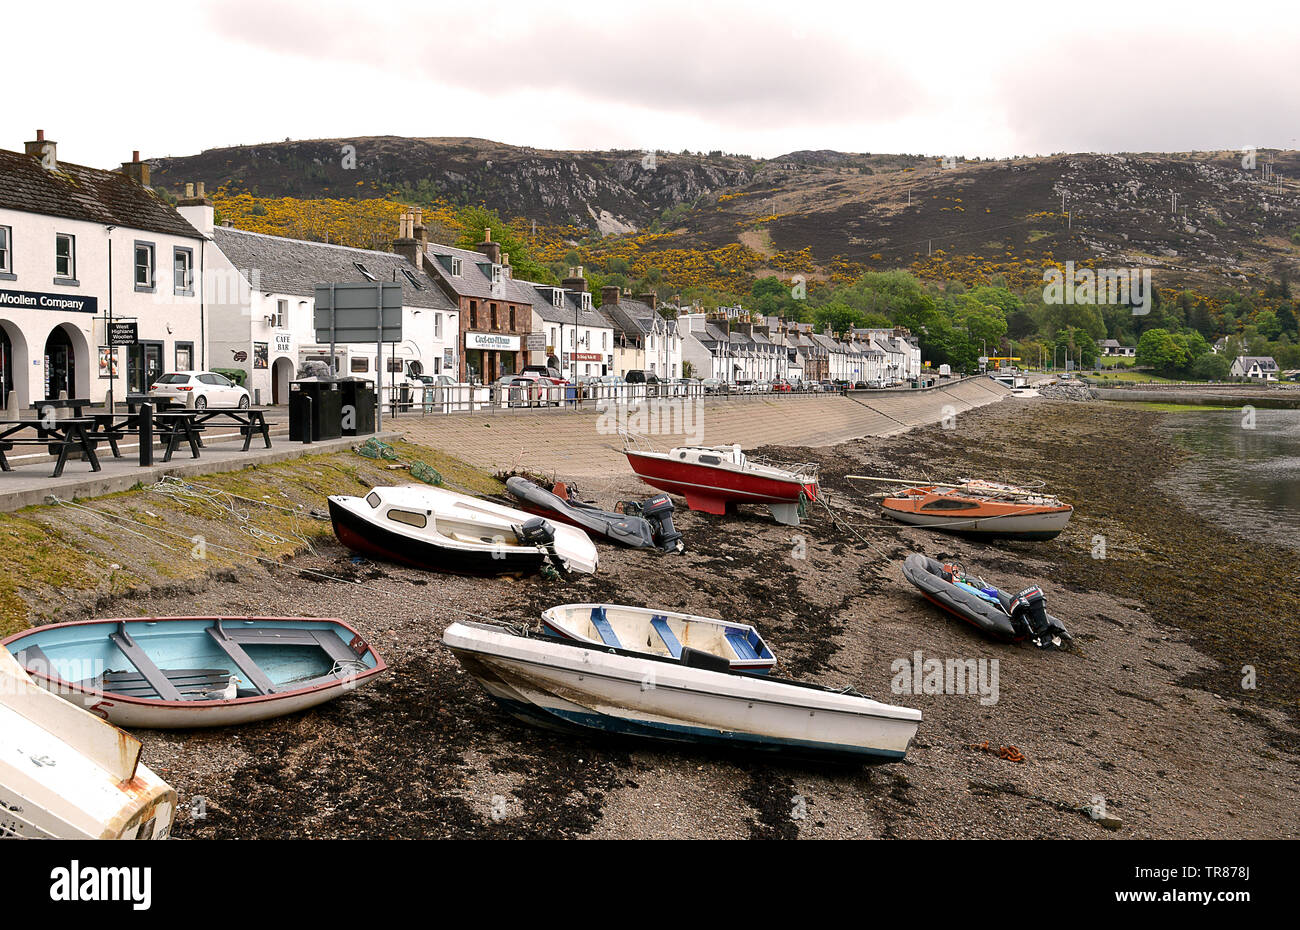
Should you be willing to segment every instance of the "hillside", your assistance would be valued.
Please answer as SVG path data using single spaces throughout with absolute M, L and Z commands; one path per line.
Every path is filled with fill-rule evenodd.
M 733 155 L 621 151 L 569 152 L 516 147 L 477 139 L 416 139 L 377 137 L 259 144 L 153 160 L 155 184 L 177 192 L 187 180 L 273 198 L 382 198 L 434 206 L 478 204 L 558 232 L 552 242 L 584 242 L 584 256 L 618 255 L 659 266 L 670 281 L 683 254 L 702 253 L 705 266 L 746 277 L 771 273 L 847 279 L 864 270 L 910 266 L 924 276 L 978 281 L 997 274 L 1023 285 L 1040 279 L 1043 266 L 1068 260 L 1097 267 L 1151 266 L 1159 288 L 1188 287 L 1207 293 L 1227 287 L 1255 288 L 1267 279 L 1300 278 L 1300 152 L 1260 152 L 1257 170 L 1243 170 L 1240 153 L 1058 155 L 987 162 L 804 150 L 766 161 Z M 1282 184 L 1264 181 L 1262 166 L 1270 161 Z M 355 167 L 344 167 L 344 145 L 355 145 Z

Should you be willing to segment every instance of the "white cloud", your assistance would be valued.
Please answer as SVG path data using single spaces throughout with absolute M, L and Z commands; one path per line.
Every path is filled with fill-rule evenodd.
M 829 0 L 668 0 L 627 4 L 602 0 L 465 2 L 249 0 L 168 5 L 142 21 L 108 5 L 70 0 L 56 22 L 31 3 L 6 10 L 7 71 L 20 76 L 0 117 L 0 147 L 15 149 L 39 126 L 61 142 L 61 158 L 108 167 L 138 148 L 148 155 L 189 154 L 208 147 L 282 139 L 371 135 L 474 136 L 541 147 L 723 150 L 770 156 L 801 148 L 967 155 L 1297 145 L 1300 127 L 1296 46 L 1300 16 L 1290 4 L 1255 3 L 1235 14 L 1177 4 L 1138 5 L 1111 0 L 1052 8 L 1040 2 L 895 4 L 886 9 Z

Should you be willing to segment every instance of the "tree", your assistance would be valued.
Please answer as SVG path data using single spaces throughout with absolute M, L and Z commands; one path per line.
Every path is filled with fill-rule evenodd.
M 503 255 L 508 255 L 515 276 L 522 279 L 542 283 L 557 283 L 549 267 L 533 260 L 527 242 L 494 211 L 484 207 L 465 207 L 456 214 L 463 231 L 456 244 L 460 248 L 474 250 L 484 241 L 487 231 L 491 230 L 492 241 L 498 244 Z
M 1164 329 L 1153 329 L 1145 331 L 1137 344 L 1135 361 L 1137 365 L 1149 367 L 1159 372 L 1171 372 L 1183 366 L 1187 360 L 1187 351 L 1169 331 Z

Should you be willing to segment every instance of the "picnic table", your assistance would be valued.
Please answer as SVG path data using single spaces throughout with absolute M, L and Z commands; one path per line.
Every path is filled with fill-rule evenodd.
M 248 451 L 254 435 L 259 435 L 263 438 L 266 448 L 272 448 L 268 424 L 265 417 L 268 407 L 210 407 L 193 410 L 195 423 L 201 425 L 219 417 L 225 417 L 237 423 L 244 438 L 243 451 Z
M 168 463 L 183 438 L 188 442 L 193 458 L 200 458 L 198 433 L 204 428 L 195 422 L 196 411 L 184 409 L 153 411 L 152 424 L 158 437 L 165 447 L 163 461 Z M 125 413 L 94 413 L 89 418 L 93 424 L 90 433 L 91 439 L 107 441 L 115 458 L 122 458 L 117 443 L 128 434 L 140 435 L 142 414 L 139 410 Z
M 41 445 L 50 447 L 51 451 L 57 448 L 57 457 L 52 476 L 56 478 L 62 475 L 70 450 L 79 449 L 91 464 L 92 471 L 98 472 L 102 468 L 95 453 L 95 441 L 93 437 L 96 421 L 91 417 L 76 417 L 57 420 L 50 420 L 46 418 L 25 418 L 0 421 L 0 469 L 7 473 L 13 469 L 4 454 L 16 445 Z M 36 436 L 20 436 L 26 430 L 33 430 Z
M 93 405 L 89 398 L 63 398 L 36 401 L 29 404 L 29 408 L 34 411 L 36 416 L 48 417 L 51 412 L 57 412 L 61 410 L 71 410 L 74 417 L 81 418 L 84 414 L 85 408 Z

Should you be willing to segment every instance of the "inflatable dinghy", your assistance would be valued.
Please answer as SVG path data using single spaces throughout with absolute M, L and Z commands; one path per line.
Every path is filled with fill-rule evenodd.
M 681 534 L 676 531 L 672 522 L 673 504 L 667 494 L 662 494 L 643 502 L 627 502 L 620 505 L 621 512 L 611 512 L 577 499 L 573 492 L 562 483 L 557 483 L 553 492 L 523 477 L 513 476 L 506 480 L 507 490 L 527 511 L 577 527 L 610 540 L 633 548 L 654 549 L 681 553 L 685 548 Z
M 1016 642 L 1028 639 L 1040 648 L 1067 648 L 1072 638 L 1058 619 L 1048 614 L 1045 609 L 1045 596 L 1038 586 L 1029 587 L 1012 596 L 965 572 L 959 565 L 948 565 L 915 552 L 906 558 L 903 567 L 904 576 L 919 589 L 927 599 L 999 639 Z

